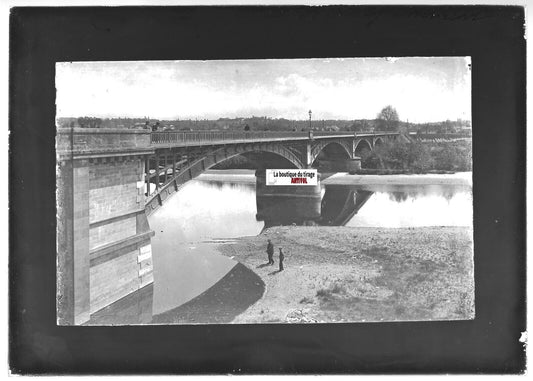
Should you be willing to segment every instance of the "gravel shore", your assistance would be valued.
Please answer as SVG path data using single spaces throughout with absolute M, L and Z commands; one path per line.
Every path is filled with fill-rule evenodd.
M 219 245 L 220 252 L 237 260 L 255 272 L 265 282 L 265 291 L 262 298 L 234 319 L 232 323 L 277 323 L 338 322 L 431 320 L 474 319 L 474 273 L 471 229 L 463 227 L 436 227 L 389 229 L 384 228 L 310 227 L 287 226 L 270 228 L 257 236 L 240 238 L 235 243 Z M 267 266 L 266 242 L 269 237 L 275 245 L 275 266 Z M 283 247 L 285 255 L 285 271 L 278 272 L 278 247 Z

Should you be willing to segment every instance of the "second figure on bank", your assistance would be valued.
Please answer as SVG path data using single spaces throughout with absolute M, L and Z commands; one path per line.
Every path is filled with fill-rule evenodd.
M 267 250 L 268 259 L 268 263 L 269 265 L 273 265 L 274 263 L 273 257 L 274 253 L 274 247 L 270 239 L 268 239 Z

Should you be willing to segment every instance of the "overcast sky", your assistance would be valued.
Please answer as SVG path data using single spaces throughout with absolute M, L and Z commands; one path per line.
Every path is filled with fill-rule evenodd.
M 397 109 L 400 119 L 418 122 L 464 119 L 471 120 L 471 84 L 470 59 L 462 57 L 412 58 L 285 59 L 279 60 L 91 62 L 58 63 L 56 67 L 57 117 L 95 116 L 100 117 L 149 117 L 159 119 L 180 119 L 263 116 L 275 118 L 307 119 L 309 110 L 313 111 L 313 119 L 373 119 L 385 105 L 391 105 Z

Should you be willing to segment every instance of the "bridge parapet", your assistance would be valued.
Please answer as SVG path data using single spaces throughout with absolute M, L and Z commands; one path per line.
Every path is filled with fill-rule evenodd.
M 151 144 L 158 145 L 156 144 L 182 143 L 209 142 L 246 141 L 264 139 L 287 138 L 308 138 L 308 132 L 286 132 L 282 131 L 278 132 L 272 132 L 266 131 L 258 132 L 236 131 L 201 131 L 193 132 L 171 131 L 165 131 L 161 132 L 151 132 Z
M 154 151 L 151 147 L 151 132 L 146 130 L 116 129 L 80 128 L 59 128 L 57 132 L 56 142 L 57 146 L 57 153 L 60 160 L 85 157 L 119 156 L 137 154 L 146 154 Z
M 157 147 L 164 146 L 171 147 L 211 144 L 221 144 L 247 142 L 272 141 L 284 141 L 325 139 L 334 138 L 379 137 L 395 135 L 399 133 L 383 132 L 374 132 L 356 133 L 348 131 L 316 131 L 312 130 L 310 131 L 210 131 L 197 131 L 193 132 L 175 131 L 162 131 L 151 132 L 150 139 L 150 145 Z
M 150 151 L 159 146 L 179 146 L 200 145 L 204 143 L 215 144 L 220 143 L 224 144 L 244 142 L 259 141 L 300 140 L 317 139 L 365 137 L 379 137 L 395 135 L 399 133 L 383 132 L 354 133 L 347 131 L 334 132 L 324 131 L 312 131 L 311 135 L 309 131 L 261 131 L 257 132 L 239 131 L 198 131 L 194 132 L 170 131 L 152 132 L 148 130 L 119 129 L 81 128 L 58 128 L 57 133 L 57 151 L 59 156 L 67 159 L 72 152 L 76 156 L 100 155 L 110 153 L 118 155 L 135 151 Z

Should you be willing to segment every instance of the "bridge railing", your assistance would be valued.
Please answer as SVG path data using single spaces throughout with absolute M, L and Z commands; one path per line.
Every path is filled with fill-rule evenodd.
M 161 132 L 152 132 L 151 137 L 151 144 L 178 143 L 193 143 L 198 142 L 221 141 L 252 140 L 270 138 L 299 137 L 305 137 L 309 134 L 306 132 L 272 132 L 268 131 L 260 132 L 236 131 L 198 131 L 194 132 L 172 131 L 165 131 Z
M 155 145 L 162 144 L 190 144 L 206 142 L 241 141 L 267 139 L 292 138 L 305 138 L 309 137 L 309 131 L 217 131 L 198 131 L 192 132 L 174 131 L 151 132 L 151 144 Z M 318 137 L 347 135 L 353 135 L 352 131 L 313 131 L 313 136 Z M 373 133 L 361 133 L 360 135 L 370 136 L 375 135 L 391 134 L 392 133 L 375 132 Z

